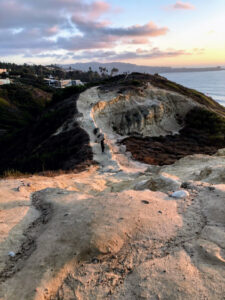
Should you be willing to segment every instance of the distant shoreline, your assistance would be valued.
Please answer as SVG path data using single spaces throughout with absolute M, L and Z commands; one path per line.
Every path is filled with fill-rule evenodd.
M 202 68 L 198 69 L 174 69 L 170 71 L 169 71 L 160 72 L 160 74 L 177 73 L 189 73 L 206 72 L 212 72 L 225 71 L 225 69 L 221 68 L 210 68 L 204 69 L 206 68 Z
M 89 71 L 90 69 L 95 72 L 95 71 L 99 72 L 99 68 L 104 67 L 102 68 L 106 68 L 109 73 L 110 73 L 113 68 L 119 69 L 117 74 L 130 73 L 134 72 L 143 73 L 155 74 L 156 73 L 160 74 L 169 73 L 175 73 L 200 72 L 204 72 L 221 71 L 225 70 L 225 67 L 221 66 L 207 67 L 176 67 L 164 66 L 166 67 L 158 66 L 148 66 L 132 64 L 128 63 L 116 62 L 107 63 L 93 62 L 88 62 L 86 63 L 63 64 L 58 66 L 68 71 L 71 69 L 74 70 Z
M 208 70 L 210 71 L 188 72 L 165 72 L 159 73 L 161 77 L 166 77 L 167 79 L 189 88 L 197 90 L 211 97 L 216 101 L 225 107 L 225 70 L 221 68 L 220 70 L 216 71 Z M 222 70 L 224 72 L 218 72 Z

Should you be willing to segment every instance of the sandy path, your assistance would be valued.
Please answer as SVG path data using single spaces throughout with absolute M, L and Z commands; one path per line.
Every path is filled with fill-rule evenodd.
M 144 171 L 148 166 L 144 164 L 141 164 L 130 159 L 128 155 L 125 154 L 123 146 L 118 147 L 117 142 L 122 137 L 111 131 L 113 130 L 107 126 L 104 126 L 96 115 L 94 109 L 96 104 L 102 101 L 110 101 L 116 95 L 113 93 L 108 93 L 106 98 L 99 92 L 98 88 L 95 87 L 88 90 L 81 94 L 77 102 L 78 111 L 82 113 L 84 117 L 80 119 L 80 124 L 83 129 L 89 134 L 92 148 L 94 155 L 94 160 L 96 160 L 104 170 L 123 171 L 127 173 Z M 103 133 L 104 133 L 106 146 L 106 150 L 104 154 L 101 153 L 101 149 L 100 145 L 96 141 L 96 137 L 93 132 L 94 128 L 100 128 Z

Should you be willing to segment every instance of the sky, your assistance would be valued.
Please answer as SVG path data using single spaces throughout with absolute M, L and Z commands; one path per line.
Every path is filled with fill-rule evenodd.
M 118 61 L 153 66 L 225 66 L 225 0 L 193 0 L 187 1 L 165 0 L 79 0 L 0 0 L 0 61 L 20 63 L 50 64 L 55 63 L 59 64 L 68 63 L 96 61 L 103 62 L 111 62 Z

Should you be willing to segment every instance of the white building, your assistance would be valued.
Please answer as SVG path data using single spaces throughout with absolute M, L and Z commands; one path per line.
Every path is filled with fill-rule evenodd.
M 59 80 L 53 79 L 55 78 L 50 75 L 49 78 L 46 78 L 44 79 L 46 83 L 47 84 L 52 87 L 57 88 L 64 88 L 74 86 L 79 86 L 84 85 L 82 81 L 80 80 L 73 80 L 69 79 L 63 80 Z
M 70 79 L 66 80 L 59 80 L 59 88 L 64 88 L 72 86 L 72 80 Z
M 59 86 L 60 88 L 64 88 L 72 86 L 79 86 L 84 85 L 81 80 L 74 80 L 68 79 L 66 80 L 60 80 L 59 82 Z
M 52 77 L 53 78 L 46 78 L 44 79 L 45 83 L 52 87 L 57 88 L 58 86 L 58 80 L 56 80 Z
M 0 85 L 10 84 L 11 82 L 9 78 L 5 79 L 0 79 Z
M 80 80 L 72 80 L 72 85 L 74 86 L 78 86 L 82 85 L 83 87 L 84 83 Z

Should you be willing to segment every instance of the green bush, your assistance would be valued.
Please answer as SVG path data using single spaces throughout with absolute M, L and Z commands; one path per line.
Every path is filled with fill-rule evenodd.
M 203 131 L 209 135 L 209 139 L 214 140 L 224 140 L 225 138 L 225 119 L 214 112 L 201 108 L 194 108 L 187 114 L 186 119 L 186 125 L 197 130 L 202 131 Z
M 78 94 L 84 91 L 87 88 L 84 86 L 73 86 L 62 89 L 57 89 L 55 93 L 54 92 L 52 99 L 52 103 L 50 104 L 54 104 L 59 102 L 75 94 Z

